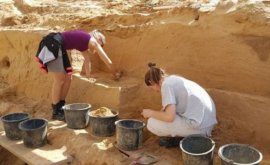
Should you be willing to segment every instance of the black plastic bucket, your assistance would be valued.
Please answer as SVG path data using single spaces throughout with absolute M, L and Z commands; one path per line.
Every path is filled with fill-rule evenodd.
M 250 146 L 241 144 L 226 144 L 228 145 L 221 146 L 219 149 L 218 154 L 221 160 L 222 165 L 259 165 L 263 158 L 262 154 L 256 149 Z
M 6 135 L 7 138 L 11 140 L 18 140 L 22 139 L 21 131 L 20 130 L 18 126 L 20 122 L 24 121 L 25 120 L 29 119 L 30 115 L 29 113 L 12 113 L 14 114 L 9 114 L 1 117 Z
M 104 137 L 108 137 L 114 135 L 116 127 L 115 124 L 114 124 L 117 118 L 118 114 L 117 112 L 111 110 L 111 112 L 115 115 L 111 116 L 101 116 L 103 117 L 97 116 L 92 116 L 90 112 L 89 115 L 90 119 L 91 134 L 95 136 Z
M 48 124 L 47 120 L 43 119 L 31 119 L 24 121 L 19 124 L 19 129 L 21 130 L 22 134 L 23 141 L 25 146 L 29 148 L 36 148 L 41 147 L 47 144 L 47 124 Z
M 123 120 L 119 120 L 115 122 L 116 128 L 116 136 L 117 144 L 118 148 L 124 150 L 129 151 L 136 150 L 142 147 L 143 137 L 143 129 L 145 125 L 143 122 L 136 120 L 129 119 L 125 119 Z
M 65 115 L 66 123 L 67 123 L 67 127 L 73 129 L 80 129 L 84 128 L 88 126 L 89 120 L 88 112 L 90 109 L 91 105 L 87 103 L 73 103 L 75 104 L 70 104 L 63 106 L 64 111 Z
M 215 143 L 212 139 L 205 136 L 199 135 L 192 135 L 184 138 L 180 143 L 180 147 L 182 151 L 183 164 L 186 165 L 212 165 L 213 163 L 213 151 L 215 147 Z

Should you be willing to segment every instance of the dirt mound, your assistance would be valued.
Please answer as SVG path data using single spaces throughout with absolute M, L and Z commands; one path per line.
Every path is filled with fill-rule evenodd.
M 98 109 L 90 112 L 89 115 L 92 116 L 99 117 L 103 117 L 114 116 L 114 115 L 111 110 L 105 107 L 102 107 Z

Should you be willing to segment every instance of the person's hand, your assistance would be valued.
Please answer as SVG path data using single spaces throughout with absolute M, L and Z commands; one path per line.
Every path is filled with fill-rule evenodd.
M 122 77 L 123 73 L 121 70 L 117 70 L 114 75 L 114 79 L 117 80 L 118 80 Z
M 152 117 L 153 110 L 149 109 L 143 109 L 142 113 L 140 114 L 142 114 L 144 118 L 148 118 Z

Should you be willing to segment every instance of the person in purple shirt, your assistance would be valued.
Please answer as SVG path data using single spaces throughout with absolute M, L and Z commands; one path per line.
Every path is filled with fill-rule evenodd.
M 47 36 L 47 40 L 42 40 L 43 43 L 39 45 L 38 58 L 40 64 L 40 68 L 45 72 L 52 72 L 54 75 L 54 80 L 52 88 L 52 105 L 53 111 L 52 118 L 55 119 L 65 121 L 64 112 L 62 108 L 65 103 L 65 99 L 68 93 L 70 87 L 71 81 L 72 70 L 67 54 L 66 50 L 70 50 L 75 49 L 81 52 L 85 59 L 84 64 L 86 76 L 87 78 L 93 77 L 91 74 L 91 70 L 90 53 L 96 52 L 109 69 L 114 76 L 115 79 L 119 79 L 121 76 L 121 72 L 115 69 L 112 62 L 105 52 L 102 47 L 105 45 L 105 36 L 97 30 L 93 30 L 93 31 L 89 33 L 81 30 L 75 30 L 71 31 L 67 31 L 60 33 L 51 33 Z M 55 59 L 51 60 L 52 61 L 47 60 L 54 54 Z M 59 48 L 56 46 L 54 41 L 58 41 L 59 45 Z M 43 54 L 43 55 L 39 52 L 47 52 Z M 47 50 L 43 50 L 45 46 Z M 48 40 L 48 36 L 51 37 Z

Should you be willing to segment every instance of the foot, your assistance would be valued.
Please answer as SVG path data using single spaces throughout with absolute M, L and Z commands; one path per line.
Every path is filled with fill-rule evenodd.
M 159 146 L 165 146 L 166 148 L 179 147 L 179 145 L 180 141 L 184 138 L 182 137 L 162 137 L 164 138 L 160 138 L 159 141 Z
M 60 120 L 66 122 L 65 117 L 64 110 L 62 109 L 58 111 L 59 117 L 60 115 L 62 120 Z
M 52 104 L 53 111 L 52 115 L 52 119 L 56 120 L 65 121 L 65 117 L 63 109 L 60 107 L 59 103 L 57 104 Z
M 114 75 L 114 79 L 113 77 L 114 80 L 119 80 L 123 75 L 123 71 L 119 70 L 118 69 Z
M 59 113 L 55 113 L 57 114 L 53 114 L 52 119 L 62 121 L 66 122 L 65 121 L 65 116 Z
M 62 108 L 65 104 L 66 103 L 65 100 L 60 100 L 58 104 L 61 109 L 62 109 Z

